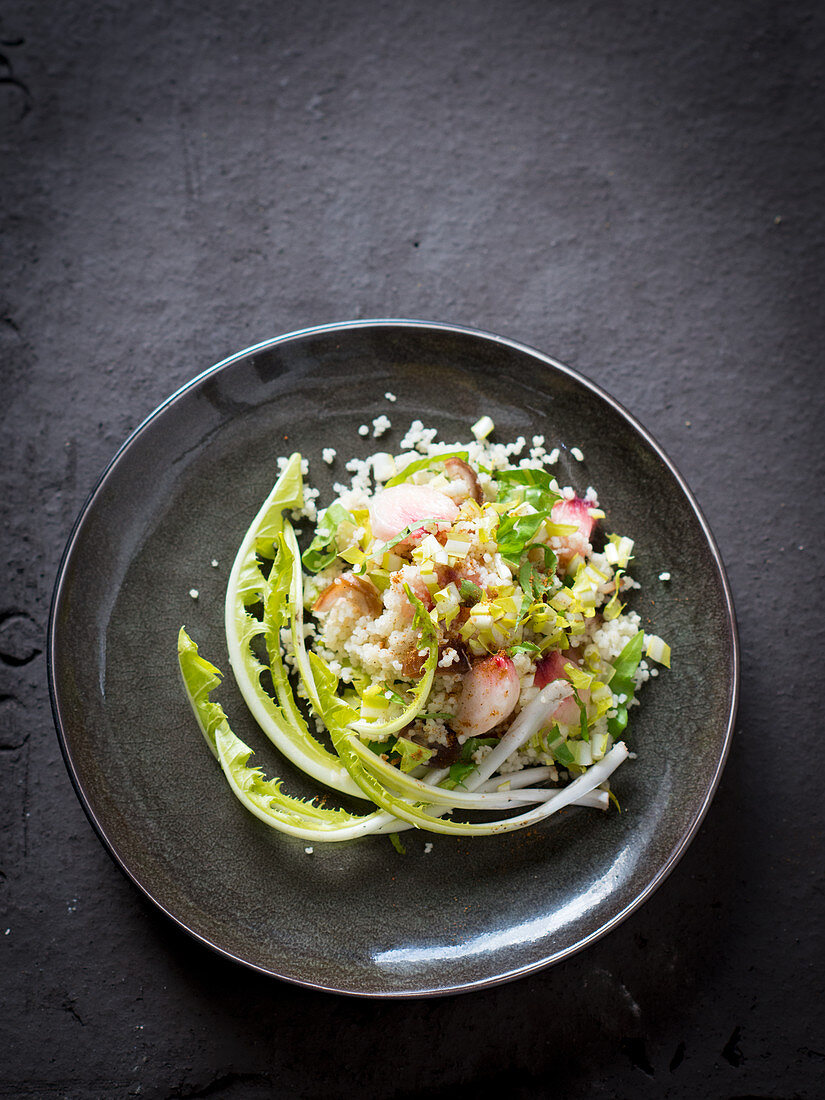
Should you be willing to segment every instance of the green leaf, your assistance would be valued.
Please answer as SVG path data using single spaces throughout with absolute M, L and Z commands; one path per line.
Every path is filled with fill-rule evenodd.
M 615 695 L 626 694 L 629 700 L 633 695 L 635 690 L 634 675 L 641 660 L 644 636 L 641 630 L 628 641 L 618 657 L 612 662 L 613 674 L 608 682 L 611 690 Z
M 292 727 L 300 731 L 306 742 L 316 744 L 327 764 L 331 764 L 334 758 L 309 732 L 304 718 L 296 703 L 285 664 L 281 655 L 281 630 L 289 625 L 290 593 L 292 581 L 292 553 L 284 546 L 281 534 L 280 548 L 267 579 L 267 587 L 264 602 L 264 633 L 269 659 L 269 669 L 279 706 Z
M 185 628 L 181 626 L 178 637 L 178 661 L 185 691 L 205 739 L 213 754 L 217 757 L 217 749 L 214 730 L 222 717 L 222 712 L 218 706 L 210 702 L 210 693 L 221 684 L 222 675 L 219 669 L 198 655 L 198 647 L 187 634 Z
M 260 567 L 259 558 L 269 562 L 275 555 L 275 545 L 283 526 L 285 510 L 297 509 L 303 506 L 302 460 L 300 453 L 294 453 L 289 459 L 278 479 L 247 530 L 235 558 L 229 579 L 228 588 L 239 609 L 245 609 L 260 601 L 264 588 L 264 577 Z
M 463 578 L 460 583 L 459 596 L 462 603 L 477 603 L 484 597 L 484 591 L 480 586 L 466 578 Z
M 391 736 L 384 740 L 378 740 L 367 742 L 367 747 L 378 756 L 390 753 L 397 740 L 396 736 Z
M 628 706 L 635 693 L 635 683 L 633 678 L 641 659 L 644 639 L 643 631 L 639 631 L 625 646 L 619 656 L 612 662 L 613 674 L 608 681 L 611 692 L 616 696 L 626 695 L 626 701 L 617 705 L 616 715 L 607 719 L 608 732 L 615 738 L 619 738 L 628 726 Z
M 564 740 L 552 750 L 552 754 L 555 761 L 565 767 L 569 767 L 576 764 L 575 758 Z
M 496 539 L 499 551 L 506 560 L 517 563 L 528 544 L 533 539 L 549 511 L 540 511 L 524 516 L 505 515 L 500 522 Z
M 561 494 L 551 488 L 553 476 L 543 469 L 519 468 L 497 472 L 494 476 L 498 486 L 497 501 L 502 502 L 527 502 L 540 511 L 549 513 L 554 503 L 561 498 Z
M 182 627 L 178 639 L 178 660 L 185 691 L 199 727 L 214 754 L 218 759 L 228 784 L 239 801 L 252 813 L 269 826 L 297 837 L 314 840 L 346 840 L 373 832 L 384 831 L 393 819 L 385 813 L 375 812 L 365 815 L 352 814 L 340 809 L 329 808 L 283 793 L 280 779 L 267 779 L 259 769 L 247 766 L 254 751 L 233 733 L 222 706 L 210 700 L 210 692 L 220 684 L 221 672 L 199 655 L 197 646 Z
M 403 707 L 408 706 L 408 700 L 406 699 L 400 694 L 390 687 L 386 687 L 384 694 L 389 700 Z
M 608 731 L 614 739 L 619 739 L 627 727 L 628 719 L 628 714 L 627 707 L 623 705 L 619 705 L 616 709 L 616 715 L 607 719 L 607 725 Z
M 481 747 L 487 746 L 491 748 L 498 744 L 498 739 L 492 738 L 468 738 L 462 745 L 458 760 L 450 766 L 448 779 L 444 781 L 442 785 L 448 788 L 452 788 L 463 785 L 463 781 L 477 766 L 472 757 Z
M 518 576 L 519 585 L 524 593 L 533 601 L 543 601 L 547 594 L 555 588 L 553 572 L 548 573 L 538 568 L 536 564 L 528 560 L 524 560 L 519 567 Z M 539 544 L 543 550 L 555 559 L 553 552 L 543 545 Z
M 303 478 L 301 470 L 302 460 L 300 453 L 295 452 L 291 455 L 276 482 L 271 493 L 260 510 L 252 526 L 255 530 L 255 542 L 259 553 L 266 557 L 272 557 L 274 544 L 283 524 L 283 511 L 301 509 L 304 503 Z
M 521 486 L 536 487 L 552 493 L 557 496 L 559 495 L 551 488 L 551 484 L 554 479 L 550 473 L 543 469 L 521 467 L 512 469 L 497 471 L 494 476 L 499 486 Z
M 308 656 L 313 678 L 317 701 L 318 713 L 327 727 L 334 725 L 347 726 L 352 725 L 358 716 L 358 711 L 337 694 L 338 686 L 338 678 L 326 662 L 314 651 L 310 651 Z
M 399 768 L 403 773 L 411 772 L 420 765 L 425 764 L 433 754 L 434 750 L 418 744 L 400 736 L 393 747 L 393 753 L 399 754 Z
M 380 561 L 384 554 L 392 549 L 398 544 L 408 537 L 414 530 L 419 531 L 428 524 L 435 521 L 435 517 L 426 517 L 404 528 L 392 539 L 381 545 L 371 549 L 368 560 L 377 562 Z M 360 569 L 356 569 L 355 572 L 365 572 L 363 565 Z
M 297 539 L 290 523 L 285 521 L 279 540 L 278 548 L 279 560 L 283 559 L 283 572 L 289 571 L 289 588 L 288 592 L 289 622 L 294 660 L 309 701 L 317 714 L 321 715 L 321 706 L 310 660 L 307 652 L 304 634 L 303 576 Z
M 587 711 L 586 706 L 580 698 L 577 690 L 574 690 L 575 699 L 579 709 L 580 717 L 579 736 L 584 741 L 589 741 L 589 735 Z
M 535 536 L 543 521 L 549 517 L 553 506 L 562 496 L 551 488 L 552 476 L 545 470 L 519 468 L 497 472 L 495 476 L 498 486 L 497 500 L 501 503 L 507 503 L 514 509 L 525 502 L 531 505 L 536 511 L 527 516 L 513 516 L 512 512 L 505 514 L 499 524 L 497 539 L 499 550 L 506 559 L 514 563 L 518 562 L 525 548 Z M 545 548 L 545 560 L 553 552 Z
M 341 524 L 347 522 L 357 526 L 354 516 L 337 501 L 326 509 L 317 525 L 314 538 L 302 557 L 303 566 L 310 572 L 317 573 L 334 562 L 338 553 L 337 534 Z
M 285 756 L 304 772 L 322 783 L 348 794 L 358 794 L 358 789 L 338 758 L 312 736 L 295 702 L 280 655 L 280 630 L 287 622 L 293 586 L 301 599 L 301 563 L 297 562 L 297 578 L 292 575 L 296 564 L 292 551 L 285 550 L 284 531 L 291 528 L 283 513 L 285 508 L 297 507 L 303 499 L 300 455 L 296 453 L 291 458 L 244 536 L 231 570 L 227 588 L 225 611 L 226 637 L 231 667 L 239 688 L 250 711 L 267 736 Z M 252 649 L 255 639 L 263 634 L 266 638 L 271 673 L 278 703 L 262 687 L 261 678 L 267 668 Z M 260 570 L 259 555 L 274 560 L 267 579 Z M 263 621 L 252 615 L 248 609 L 261 601 L 264 605 Z
M 407 481 L 416 473 L 439 464 L 443 464 L 447 459 L 458 458 L 466 461 L 469 453 L 465 450 L 455 450 L 457 451 L 443 452 L 427 456 L 421 459 L 410 462 L 401 472 L 388 480 L 384 487 L 389 488 Z
M 403 707 L 409 706 L 409 700 L 391 688 L 387 686 L 384 691 L 384 695 L 391 701 Z M 442 712 L 420 712 L 416 717 L 421 720 L 434 719 L 449 720 L 455 717 L 453 714 Z
M 558 556 L 551 548 L 543 544 L 538 544 L 543 552 L 544 556 L 544 560 L 545 572 L 550 575 L 553 575 L 558 564 Z

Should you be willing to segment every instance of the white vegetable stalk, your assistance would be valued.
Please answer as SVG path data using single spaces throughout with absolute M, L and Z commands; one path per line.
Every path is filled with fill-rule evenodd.
M 479 792 L 497 792 L 516 791 L 531 787 L 531 785 L 545 782 L 553 778 L 555 772 L 554 768 L 541 766 L 520 771 L 504 777 L 500 776 L 486 780 L 475 789 Z M 610 799 L 607 790 L 594 790 L 577 798 L 573 805 L 606 810 L 609 806 Z M 554 793 L 561 788 L 543 788 L 546 793 Z
M 549 766 L 537 766 L 532 768 L 525 768 L 520 771 L 488 779 L 478 785 L 476 790 L 484 792 L 505 789 L 518 789 L 547 782 L 555 778 L 556 768 Z
M 397 815 L 420 828 L 437 833 L 472 836 L 497 834 L 517 830 L 535 825 L 599 787 L 627 757 L 628 751 L 624 743 L 620 741 L 604 758 L 567 786 L 555 792 L 553 796 L 524 814 L 481 824 L 440 820 L 440 814 L 447 812 L 443 809 L 439 815 L 428 815 L 426 821 L 422 821 L 420 811 L 411 806 L 408 812 L 404 803 L 396 803 Z
M 553 798 L 526 814 L 497 823 L 491 828 L 491 832 L 501 832 L 533 825 L 561 809 L 576 802 L 580 798 L 587 795 L 606 781 L 613 772 L 628 757 L 628 750 L 624 742 L 619 742 L 604 758 L 564 788 Z
M 475 770 L 467 778 L 464 784 L 467 789 L 474 790 L 497 771 L 503 763 L 531 737 L 540 730 L 561 700 L 572 693 L 572 688 L 566 682 L 554 681 L 543 688 L 539 693 L 521 712 L 493 750 L 483 758 Z
M 491 810 L 547 801 L 558 793 L 558 789 L 540 788 L 516 788 L 509 790 L 493 786 L 486 792 L 473 792 L 456 788 L 448 789 L 434 786 L 401 771 L 383 761 L 354 737 L 349 740 L 352 748 L 367 768 L 387 786 L 395 789 L 402 797 L 438 806 L 469 810 Z

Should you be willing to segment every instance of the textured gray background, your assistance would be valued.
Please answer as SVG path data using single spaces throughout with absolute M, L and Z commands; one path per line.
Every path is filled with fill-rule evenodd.
M 823 341 L 823 20 L 818 3 L 425 2 L 78 3 L 12 1 L 0 11 L 0 278 L 2 589 L 0 596 L 0 949 L 3 969 L 0 1096 L 25 1097 L 457 1097 L 490 1085 L 513 1097 L 814 1097 L 823 1095 L 822 615 Z M 584 372 L 628 406 L 662 443 L 690 482 L 718 539 L 735 593 L 743 652 L 742 700 L 734 747 L 715 802 L 693 846 L 660 891 L 617 931 L 559 967 L 491 991 L 435 1001 L 372 1003 L 306 991 L 252 975 L 197 946 L 151 909 L 116 869 L 89 826 L 64 770 L 49 711 L 43 650 L 51 588 L 62 547 L 89 489 L 122 440 L 169 392 L 218 359 L 253 342 L 314 323 L 383 314 L 474 324 L 532 344 Z

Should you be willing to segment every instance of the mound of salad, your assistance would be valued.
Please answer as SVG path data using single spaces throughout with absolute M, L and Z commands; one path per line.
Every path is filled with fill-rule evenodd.
M 177 646 L 184 686 L 198 724 L 233 793 L 250 812 L 275 829 L 310 841 L 339 841 L 414 827 L 434 833 L 481 835 L 524 829 L 571 805 L 609 809 L 611 775 L 630 755 L 624 738 L 639 687 L 658 671 L 649 661 L 670 667 L 670 649 L 660 637 L 643 631 L 639 616 L 623 602 L 638 584 L 628 574 L 635 544 L 627 535 L 603 530 L 605 515 L 591 486 L 582 493 L 559 485 L 552 471 L 560 451 L 547 452 L 541 436 L 508 444 L 491 442 L 494 424 L 485 416 L 473 426 L 469 443 L 446 444 L 415 420 L 396 454 L 382 451 L 347 463 L 352 484 L 335 484 L 336 499 L 319 511 L 317 490 L 305 484 L 308 462 L 296 453 L 278 460 L 280 475 L 239 546 L 226 591 L 225 630 L 231 669 L 252 716 L 279 751 L 319 785 L 369 803 L 362 813 L 333 805 L 327 791 L 307 800 L 285 792 L 281 782 L 249 764 L 254 751 L 234 734 L 222 706 L 211 698 L 222 677 L 181 627 Z M 301 551 L 297 526 L 308 520 L 315 526 Z M 325 448 L 324 461 L 335 463 L 335 452 Z M 379 417 L 374 436 L 389 424 Z

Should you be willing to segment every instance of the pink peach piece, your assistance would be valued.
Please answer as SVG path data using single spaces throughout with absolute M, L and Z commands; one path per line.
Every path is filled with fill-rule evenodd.
M 375 496 L 370 506 L 371 523 L 373 535 L 379 540 L 388 541 L 396 537 L 406 528 L 412 528 L 412 535 L 421 535 L 414 526 L 417 522 L 432 519 L 441 523 L 452 524 L 458 515 L 458 506 L 444 493 L 425 485 L 403 483 L 383 490 Z
M 571 499 L 561 499 L 553 505 L 551 513 L 551 521 L 559 524 L 576 525 L 584 538 L 589 540 L 595 523 L 594 519 L 589 512 L 589 506 L 582 499 L 575 497 Z
M 517 704 L 520 692 L 520 681 L 512 660 L 506 654 L 500 653 L 476 662 L 463 680 L 456 721 L 458 732 L 464 735 L 477 737 L 483 735 L 510 715 Z

